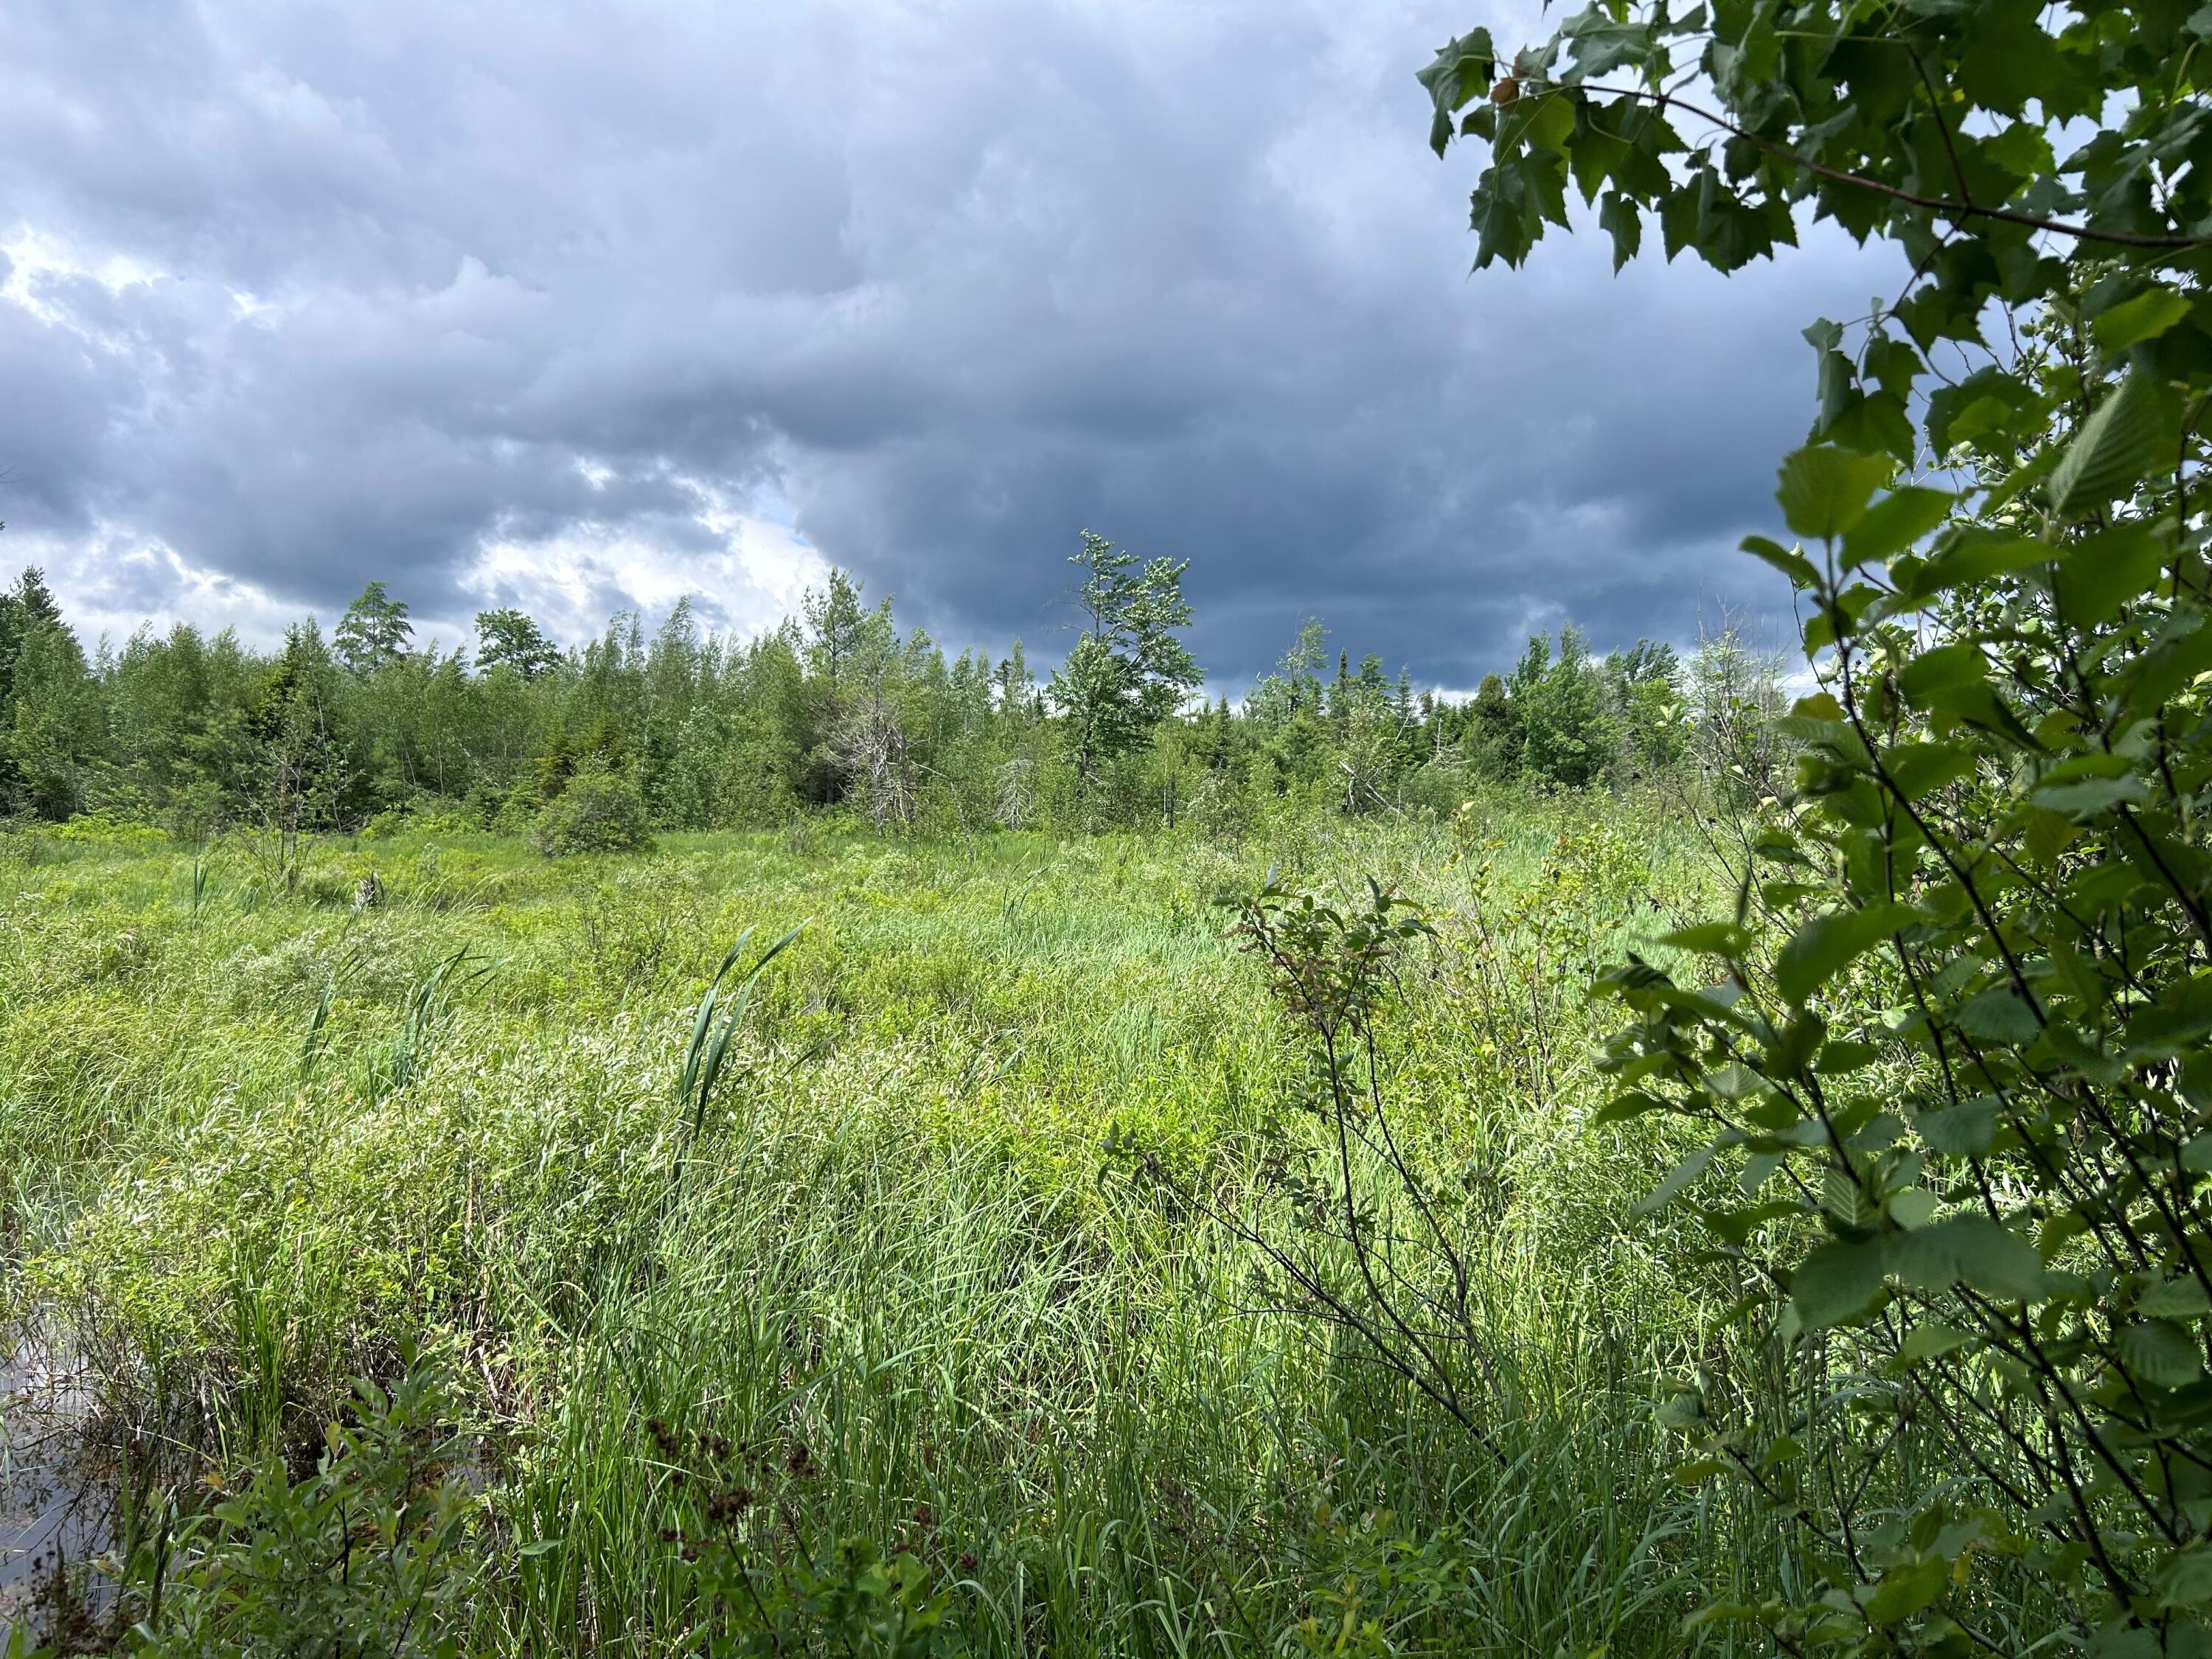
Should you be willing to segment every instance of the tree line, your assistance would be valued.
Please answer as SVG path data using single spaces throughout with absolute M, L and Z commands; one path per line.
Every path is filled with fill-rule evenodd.
M 1376 655 L 1329 654 L 1324 628 L 1313 621 L 1239 704 L 1202 696 L 1203 674 L 1182 637 L 1192 621 L 1179 562 L 1137 556 L 1086 531 L 1074 558 L 1080 631 L 1059 668 L 1039 678 L 1018 639 L 1004 656 L 947 652 L 838 569 L 779 626 L 750 638 L 714 634 L 684 599 L 653 628 L 637 612 L 617 613 L 597 638 L 564 649 L 523 611 L 478 613 L 472 649 L 417 643 L 407 603 L 371 581 L 329 633 L 304 618 L 270 651 L 184 623 L 87 651 L 35 568 L 0 597 L 0 813 L 58 820 L 84 814 L 161 824 L 191 840 L 241 823 L 295 836 L 433 814 L 522 830 L 565 811 L 577 840 L 619 844 L 650 830 L 767 825 L 809 809 L 843 808 L 879 830 L 1171 823 L 1190 817 L 1221 830 L 1286 799 L 1348 812 L 1449 811 L 1485 784 L 1584 789 L 1703 769 L 1757 783 L 1763 717 L 1778 698 L 1772 664 L 1727 632 L 1684 659 L 1663 642 L 1600 656 L 1573 626 L 1532 640 L 1510 674 L 1488 676 L 1471 698 L 1419 690 Z

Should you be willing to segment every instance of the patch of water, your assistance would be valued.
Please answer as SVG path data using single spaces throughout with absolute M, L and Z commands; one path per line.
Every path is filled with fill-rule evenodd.
M 88 1564 L 112 1541 L 114 1515 L 112 1485 L 100 1477 L 100 1460 L 88 1455 L 84 1432 L 95 1407 L 85 1368 L 45 1333 L 35 1333 L 0 1357 L 0 1643 L 20 1623 L 34 1640 L 67 1638 L 96 1611 L 106 1580 L 88 1573 Z

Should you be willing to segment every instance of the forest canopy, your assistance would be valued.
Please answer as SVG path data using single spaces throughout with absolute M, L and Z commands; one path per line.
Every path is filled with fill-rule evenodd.
M 1194 811 L 1222 825 L 1286 798 L 1363 812 L 1453 808 L 1476 786 L 1514 782 L 1565 789 L 1652 779 L 1684 763 L 1747 702 L 1778 706 L 1771 665 L 1731 633 L 1682 658 L 1665 642 L 1600 656 L 1575 627 L 1532 639 L 1516 666 L 1462 696 L 1414 686 L 1376 654 L 1329 650 L 1326 629 L 1313 621 L 1238 704 L 1204 696 L 1202 672 L 1181 638 L 1191 619 L 1180 562 L 1138 557 L 1087 532 L 1075 556 L 1081 623 L 1059 667 L 1040 679 L 1018 639 L 1003 656 L 947 652 L 841 569 L 805 598 L 799 615 L 753 637 L 722 637 L 702 629 L 687 599 L 656 623 L 623 612 L 596 638 L 565 650 L 520 610 L 481 612 L 471 647 L 419 643 L 406 601 L 372 581 L 328 632 L 305 618 L 269 652 L 184 623 L 87 651 L 34 569 L 0 599 L 0 809 L 53 820 L 82 815 L 160 824 L 191 841 L 234 823 L 329 831 L 430 813 L 526 830 L 580 777 L 636 797 L 638 823 L 671 830 L 768 825 L 802 810 L 845 808 L 878 827 L 1171 823 Z

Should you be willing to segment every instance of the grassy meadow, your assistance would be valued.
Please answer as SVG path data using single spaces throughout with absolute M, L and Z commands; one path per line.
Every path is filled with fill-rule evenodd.
M 195 1557 L 194 1512 L 251 1488 L 255 1469 L 304 1478 L 360 1376 L 391 1383 L 435 1353 L 457 1510 L 428 1572 L 451 1589 L 384 1651 L 647 1654 L 710 1650 L 718 1593 L 767 1617 L 753 1580 L 716 1591 L 702 1523 L 778 1562 L 908 1558 L 937 1622 L 901 1650 L 1066 1655 L 1391 1651 L 1593 1656 L 1687 1652 L 1681 1617 L 1732 1574 L 1760 1574 L 1758 1534 L 1710 1494 L 1676 1486 L 1653 1409 L 1663 1373 L 1693 1364 L 1723 1294 L 1665 1222 L 1631 1213 L 1672 1160 L 1653 1129 L 1588 1127 L 1601 1010 L 1583 995 L 1597 966 L 1699 911 L 1714 869 L 1692 823 L 1650 800 L 1499 796 L 1443 824 L 1285 817 L 1236 842 L 1154 837 L 885 839 L 806 823 L 782 834 L 668 836 L 647 855 L 545 860 L 515 840 L 461 831 L 316 842 L 295 894 L 270 891 L 244 845 L 182 851 L 154 831 L 76 827 L 0 842 L 0 1137 L 7 1305 L 19 1338 L 64 1347 L 90 1384 L 87 1455 L 120 1497 L 108 1571 L 158 1533 L 175 1583 Z M 1257 1148 L 1309 1132 L 1302 1041 L 1215 902 L 1273 871 L 1313 892 L 1356 896 L 1371 872 L 1421 903 L 1436 933 L 1406 953 L 1382 1027 L 1384 1085 L 1466 1239 L 1489 1383 L 1480 1443 L 1334 1332 L 1267 1296 L 1234 1230 L 1122 1172 L 1107 1147 L 1139 1144 L 1231 1211 L 1278 1216 Z M 696 1132 L 676 1092 L 699 998 L 744 929 L 748 955 L 805 924 L 761 975 Z

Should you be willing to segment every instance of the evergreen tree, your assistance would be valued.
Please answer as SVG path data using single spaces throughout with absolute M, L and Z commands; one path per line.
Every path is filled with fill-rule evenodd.
M 337 823 L 346 805 L 351 779 L 332 715 L 337 702 L 335 664 L 313 619 L 289 629 L 283 652 L 264 676 L 253 701 L 248 727 L 257 744 L 259 776 L 252 806 L 265 838 L 258 849 L 269 876 L 289 891 L 298 881 L 301 835 Z
M 1081 532 L 1083 550 L 1068 560 L 1083 573 L 1075 596 L 1086 614 L 1086 626 L 1062 669 L 1054 675 L 1048 695 L 1068 721 L 1079 776 L 1089 784 L 1103 764 L 1146 739 L 1203 679 L 1197 664 L 1177 635 L 1192 619 L 1180 585 L 1188 562 L 1158 558 L 1140 563 L 1137 556 L 1087 530 Z
M 1544 636 L 1533 636 L 1514 673 L 1511 692 L 1522 737 L 1522 769 L 1533 781 L 1552 787 L 1582 787 L 1596 781 L 1607 765 L 1617 739 L 1617 726 L 1606 694 L 1602 673 L 1590 657 L 1583 634 L 1571 625 L 1560 629 L 1556 659 Z
M 4 708 L 12 692 L 15 659 L 28 629 L 40 623 L 59 623 L 60 612 L 45 583 L 43 571 L 33 566 L 23 570 L 13 591 L 0 592 L 0 708 Z
M 6 778 L 21 801 L 45 818 L 67 818 L 83 804 L 88 765 L 97 755 L 104 732 L 98 690 L 75 635 L 60 620 L 50 600 L 38 605 L 27 580 L 15 596 L 27 621 L 15 647 L 7 710 L 10 717 L 0 737 L 7 753 Z
M 407 604 L 390 599 L 383 580 L 370 581 L 343 614 L 332 636 L 337 659 L 355 676 L 366 679 L 399 659 L 413 632 Z
M 1467 764 L 1478 778 L 1495 781 L 1516 777 L 1520 771 L 1522 747 L 1518 713 L 1510 696 L 1504 681 L 1497 673 L 1486 674 L 1468 713 L 1462 740 Z

